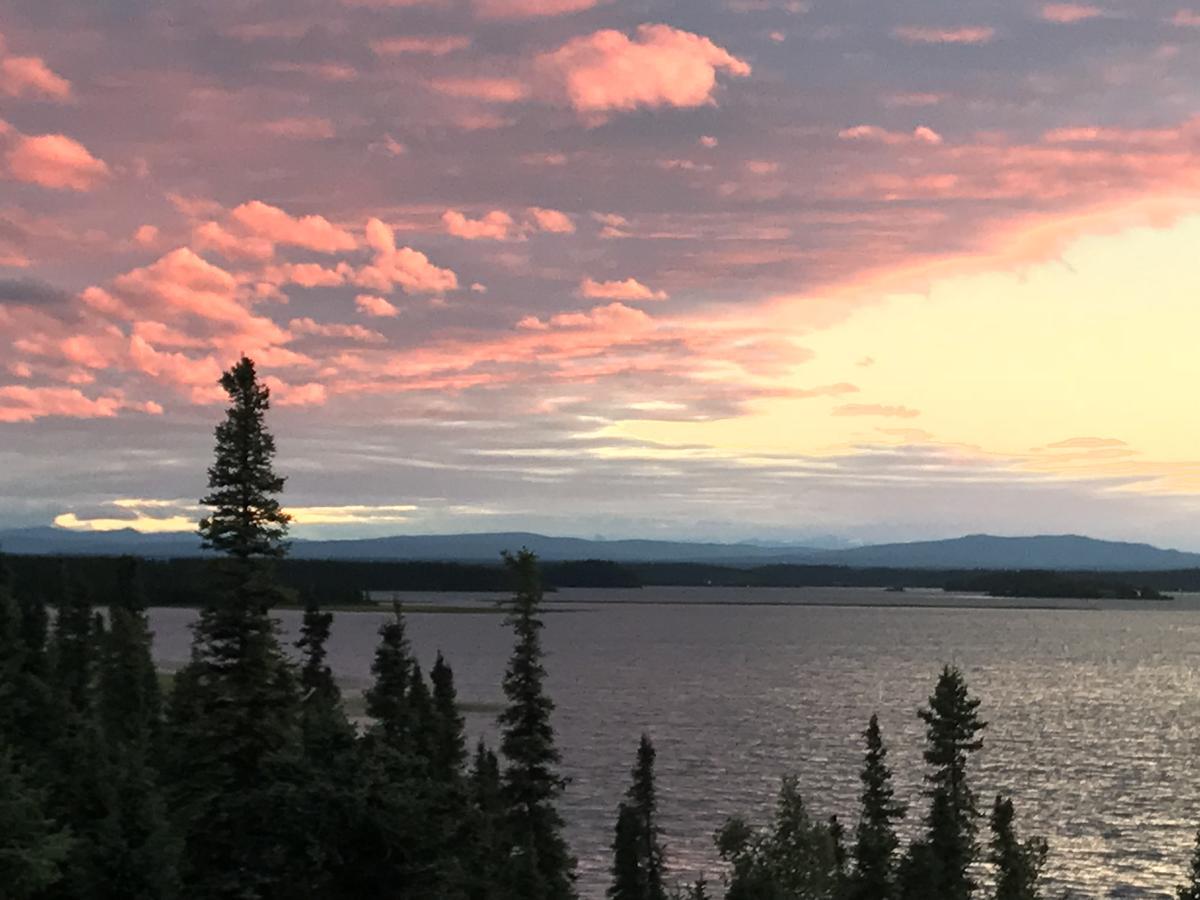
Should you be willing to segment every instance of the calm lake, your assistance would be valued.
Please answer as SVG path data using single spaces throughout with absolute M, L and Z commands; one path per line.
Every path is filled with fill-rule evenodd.
M 923 730 L 915 712 L 927 697 L 944 662 L 961 666 L 989 724 L 974 776 L 982 806 L 999 790 L 1014 795 L 1021 827 L 1049 838 L 1051 883 L 1083 897 L 1168 898 L 1184 874 L 1200 810 L 1200 597 L 1186 596 L 1169 603 L 1004 602 L 918 591 L 892 595 L 870 589 L 666 589 L 631 591 L 565 590 L 551 597 L 544 635 L 564 773 L 572 779 L 563 805 L 585 900 L 603 897 L 615 808 L 627 785 L 638 735 L 648 731 L 657 746 L 662 821 L 673 872 L 684 881 L 704 871 L 717 880 L 712 834 L 727 815 L 767 816 L 782 774 L 796 773 L 814 815 L 836 814 L 852 829 L 856 811 L 862 730 L 872 712 L 879 712 L 900 794 L 920 818 Z M 512 644 L 497 615 L 418 614 L 419 602 L 447 602 L 447 595 L 406 595 L 410 639 L 426 671 L 440 648 L 453 666 L 462 700 L 480 705 L 502 701 L 499 683 Z M 382 613 L 338 613 L 330 648 L 330 662 L 349 690 L 365 687 Z M 188 659 L 190 610 L 153 609 L 156 656 L 164 666 L 179 666 Z M 469 734 L 494 737 L 493 712 L 468 715 Z M 288 611 L 279 614 L 286 634 L 293 637 L 301 614 Z

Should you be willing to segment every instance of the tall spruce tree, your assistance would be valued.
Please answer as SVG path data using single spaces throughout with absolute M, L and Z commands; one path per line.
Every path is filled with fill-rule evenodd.
M 300 707 L 300 776 L 294 802 L 306 827 L 297 837 L 296 855 L 305 860 L 311 871 L 306 887 L 308 896 L 331 900 L 360 896 L 351 869 L 357 866 L 357 833 L 362 821 L 365 786 L 358 751 L 356 730 L 345 714 L 341 692 L 327 661 L 327 644 L 332 630 L 333 616 L 311 603 L 305 609 L 296 646 L 303 655 L 299 669 Z
M 1012 800 L 998 795 L 994 803 L 990 821 L 992 835 L 990 845 L 990 860 L 995 867 L 995 900 L 1040 900 L 1039 882 L 1048 851 L 1047 843 L 1039 838 L 1032 838 L 1024 842 L 1020 841 L 1016 833 Z
M 289 805 L 297 776 L 297 699 L 293 674 L 279 644 L 276 625 L 268 610 L 279 595 L 265 561 L 284 555 L 287 518 L 276 499 L 285 482 L 272 469 L 276 444 L 264 425 L 270 391 L 259 383 L 253 362 L 244 357 L 219 380 L 231 400 L 224 419 L 216 428 L 215 460 L 209 471 L 210 493 L 200 501 L 213 511 L 199 523 L 204 546 L 223 552 L 228 562 L 217 564 L 219 578 L 195 625 L 191 662 L 177 677 L 171 708 L 171 787 L 185 846 L 184 873 L 191 898 L 278 896 L 290 879 L 307 875 L 308 863 L 294 858 L 297 815 Z
M 467 755 L 465 741 L 463 717 L 459 709 L 453 671 L 439 650 L 430 673 L 432 685 L 433 727 L 430 744 L 431 777 L 445 784 L 455 784 L 462 780 Z
M 927 771 L 925 793 L 930 803 L 925 837 L 911 848 L 902 868 L 902 895 L 907 900 L 924 900 L 929 897 L 945 900 L 969 900 L 976 886 L 970 871 L 978 856 L 977 832 L 980 815 L 974 794 L 968 782 L 969 757 L 984 746 L 979 734 L 986 726 L 977 713 L 979 701 L 970 697 L 962 674 L 957 668 L 946 666 L 940 676 L 928 706 L 917 713 L 926 726 L 927 743 L 923 758 L 931 770 Z
M 372 720 L 363 738 L 363 765 L 366 782 L 366 807 L 362 833 L 358 842 L 355 878 L 361 896 L 387 896 L 398 885 L 404 885 L 407 897 L 436 899 L 443 889 L 443 865 L 436 828 L 430 826 L 433 815 L 433 785 L 429 777 L 423 727 L 428 724 L 428 690 L 423 703 L 419 696 L 424 684 L 408 643 L 403 612 L 397 603 L 392 617 L 379 628 L 380 639 L 372 665 L 373 683 L 366 693 L 366 712 Z
M 283 511 L 277 498 L 284 488 L 285 479 L 274 472 L 273 461 L 276 450 L 274 439 L 265 426 L 265 414 L 269 408 L 269 389 L 259 382 L 253 360 L 243 357 L 219 379 L 231 402 L 225 420 L 216 427 L 215 463 L 208 470 L 210 492 L 200 503 L 212 509 L 212 513 L 201 520 L 199 529 L 204 546 L 242 560 L 279 557 L 286 553 L 285 538 L 290 517 Z
M 501 749 L 506 761 L 503 777 L 503 794 L 506 810 L 505 836 L 509 843 L 508 860 L 503 877 L 504 896 L 516 900 L 568 900 L 574 898 L 575 864 L 563 836 L 564 824 L 556 806 L 567 782 L 556 772 L 560 761 L 551 720 L 554 704 L 544 689 L 546 676 L 540 635 L 543 625 L 539 615 L 543 594 L 536 555 L 525 548 L 515 556 L 505 553 L 503 558 L 517 588 L 506 619 L 516 642 L 502 682 L 508 705 L 498 718 L 502 733 Z
M 632 783 L 619 809 L 613 848 L 613 880 L 607 895 L 614 900 L 666 900 L 665 873 L 665 858 L 657 816 L 657 801 L 654 768 L 656 753 L 648 735 L 643 734 L 639 742 L 636 764 L 632 772 Z
M 1194 852 L 1191 858 L 1189 875 L 1187 883 L 1176 890 L 1176 900 L 1200 900 L 1200 829 L 1196 836 Z
M 903 804 L 895 800 L 891 772 L 886 760 L 887 750 L 882 738 L 877 715 L 872 715 L 863 736 L 866 742 L 865 761 L 860 777 L 862 784 L 860 817 L 856 827 L 853 854 L 855 865 L 848 892 L 849 900 L 891 900 L 895 895 L 895 856 L 899 843 L 894 824 L 904 818 L 906 810 Z

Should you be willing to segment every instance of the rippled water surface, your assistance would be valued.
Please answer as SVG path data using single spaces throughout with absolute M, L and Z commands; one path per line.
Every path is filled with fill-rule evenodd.
M 766 815 L 782 774 L 795 772 L 814 812 L 854 822 L 861 731 L 872 712 L 879 712 L 901 795 L 920 813 L 922 728 L 914 712 L 926 699 L 943 662 L 961 666 L 989 724 L 974 780 L 983 803 L 998 790 L 1014 794 L 1022 826 L 1050 839 L 1052 882 L 1083 897 L 1168 898 L 1185 870 L 1200 806 L 1200 599 L 1185 596 L 1169 604 L 1092 604 L 1085 608 L 1000 608 L 988 601 L 921 593 L 888 596 L 873 590 L 793 590 L 656 589 L 637 592 L 563 591 L 551 603 L 544 634 L 564 772 L 573 780 L 563 803 L 585 899 L 602 898 L 615 806 L 625 788 L 638 734 L 647 730 L 657 745 L 663 826 L 675 874 L 688 880 L 704 870 L 716 875 L 711 835 L 728 814 Z M 452 662 L 463 701 L 495 703 L 511 640 L 495 615 L 412 614 L 409 635 L 427 671 L 438 648 Z M 365 686 L 381 613 L 340 613 L 330 646 L 330 662 L 349 688 Z M 186 661 L 191 611 L 155 609 L 156 655 L 167 665 Z M 494 736 L 491 713 L 467 717 L 472 734 Z M 282 613 L 285 632 L 294 633 L 299 614 Z

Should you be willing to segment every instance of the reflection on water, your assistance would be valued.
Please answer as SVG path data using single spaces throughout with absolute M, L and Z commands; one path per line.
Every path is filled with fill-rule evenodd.
M 615 807 L 627 784 L 638 735 L 646 729 L 657 743 L 663 824 L 674 870 L 683 879 L 714 868 L 711 835 L 726 815 L 738 813 L 766 814 L 783 772 L 794 772 L 815 812 L 854 821 L 861 731 L 872 712 L 879 712 L 901 795 L 920 812 L 922 726 L 915 716 L 944 662 L 959 664 L 990 723 L 974 780 L 984 808 L 997 790 L 1014 794 L 1022 828 L 1050 838 L 1052 881 L 1085 897 L 1168 898 L 1183 875 L 1200 809 L 1200 781 L 1193 772 L 1200 736 L 1200 600 L 1185 597 L 1169 605 L 1090 604 L 1088 609 L 961 608 L 984 601 L 957 599 L 958 608 L 928 608 L 926 602 L 947 603 L 943 594 L 883 595 L 880 591 L 668 590 L 634 592 L 566 591 L 555 597 L 544 634 L 564 771 L 573 780 L 564 803 L 585 900 L 603 897 Z M 494 703 L 511 642 L 496 615 L 410 615 L 409 634 L 426 671 L 440 648 L 452 663 L 463 700 Z M 344 612 L 337 617 L 330 648 L 330 663 L 349 687 L 365 686 L 381 614 Z M 187 660 L 190 611 L 155 609 L 157 658 L 174 665 Z M 494 733 L 489 715 L 470 715 L 471 736 Z M 695 599 L 736 601 L 735 605 L 680 605 Z M 283 613 L 284 629 L 294 633 L 299 614 Z M 610 601 L 633 598 L 666 602 L 624 604 Z

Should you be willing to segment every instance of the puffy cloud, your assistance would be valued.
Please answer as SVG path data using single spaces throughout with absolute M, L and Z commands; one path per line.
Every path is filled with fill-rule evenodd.
M 351 268 L 343 263 L 336 269 L 326 268 L 316 263 L 286 263 L 278 266 L 269 266 L 263 270 L 260 276 L 263 281 L 269 284 L 295 284 L 308 288 L 337 286 L 343 284 Z
M 243 342 L 248 353 L 252 348 L 264 352 L 287 341 L 287 334 L 271 320 L 253 315 L 238 298 L 238 282 L 230 273 L 208 262 L 188 248 L 179 248 L 165 255 L 151 265 L 133 270 L 113 280 L 114 291 L 125 303 L 116 300 L 111 313 L 160 321 L 176 318 L 208 323 L 211 327 L 203 339 L 214 344 Z M 194 342 L 196 335 L 181 335 L 184 341 Z
M 597 281 L 587 276 L 581 283 L 579 290 L 580 295 L 587 298 L 632 301 L 665 300 L 668 296 L 663 290 L 655 291 L 633 278 L 611 281 Z
M 145 224 L 138 227 L 133 234 L 133 241 L 142 246 L 152 246 L 158 240 L 159 234 L 159 229 L 155 225 Z
M 610 0 L 475 0 L 475 5 L 480 15 L 486 18 L 526 18 L 559 16 L 587 10 L 605 3 Z
M 399 311 L 397 307 L 383 297 L 367 294 L 358 294 L 355 299 L 356 307 L 365 314 L 372 317 L 395 317 L 399 315 Z
M 0 92 L 12 97 L 31 96 L 39 96 L 59 101 L 69 100 L 71 96 L 71 86 L 70 82 L 53 72 L 40 57 L 32 56 L 7 56 L 0 59 Z
M 1041 18 L 1047 21 L 1062 24 L 1070 24 L 1107 15 L 1106 11 L 1097 6 L 1073 3 L 1051 3 L 1043 6 L 1040 12 Z
M 16 179 L 55 189 L 91 190 L 109 177 L 110 171 L 106 163 L 92 155 L 81 143 L 61 134 L 47 134 L 36 136 L 19 135 L 6 154 L 9 173 Z
M 458 289 L 458 280 L 455 272 L 435 266 L 425 254 L 408 247 L 396 248 L 394 232 L 388 225 L 377 218 L 371 218 L 366 225 L 366 241 L 375 251 L 373 264 L 358 271 L 355 276 L 355 283 L 360 286 L 380 291 L 390 291 L 397 284 L 408 293 L 439 294 Z
M 557 210 L 535 207 L 530 207 L 528 212 L 537 230 L 545 232 L 563 234 L 574 233 L 576 229 L 573 220 L 566 214 Z
M 892 36 L 909 44 L 943 44 L 980 45 L 990 43 L 996 36 L 995 28 L 987 26 L 979 26 L 948 28 L 909 26 L 900 26 L 893 29 Z
M 21 385 L 0 386 L 0 423 L 28 422 L 47 417 L 88 418 L 109 418 L 115 416 L 121 409 L 131 408 L 154 414 L 163 411 L 157 404 L 130 404 L 118 393 L 95 397 L 89 397 L 76 388 L 54 387 L 42 387 L 34 388 Z
M 271 399 L 273 404 L 281 407 L 298 406 L 319 406 L 325 404 L 327 397 L 327 390 L 324 385 L 313 382 L 302 384 L 290 384 L 276 377 L 267 375 L 263 380 L 271 392 Z
M 583 114 L 603 114 L 611 111 L 670 106 L 695 107 L 712 103 L 719 71 L 737 77 L 749 77 L 752 67 L 706 37 L 660 24 L 644 24 L 639 27 L 633 39 L 620 31 L 604 30 L 572 39 L 557 50 L 543 55 L 536 62 L 537 69 L 553 91 L 560 92 L 574 109 Z
M 468 240 L 494 240 L 499 241 L 520 240 L 523 236 L 516 223 L 510 215 L 498 210 L 491 211 L 480 219 L 474 220 L 455 210 L 446 210 L 442 217 L 443 224 L 449 234 Z
M 535 331 L 564 330 L 586 330 L 607 333 L 615 340 L 633 333 L 639 333 L 653 327 L 653 319 L 644 311 L 616 302 L 603 306 L 595 307 L 585 312 L 559 313 L 544 322 L 536 317 L 526 317 L 517 324 L 521 329 Z M 568 349 L 574 345 L 566 344 L 562 349 Z
M 309 215 L 297 218 L 278 208 L 256 200 L 240 205 L 231 211 L 230 218 L 252 235 L 280 244 L 291 245 L 323 253 L 330 253 L 355 249 L 358 243 L 348 231 L 334 225 L 320 215 Z
M 422 36 L 400 36 L 371 40 L 370 45 L 373 52 L 378 55 L 418 54 L 439 57 L 470 47 L 472 42 L 469 35 L 424 35 Z
M 259 237 L 234 235 L 216 221 L 209 221 L 197 225 L 192 231 L 192 241 L 201 250 L 216 250 L 228 259 L 239 260 L 266 261 L 272 258 L 275 252 L 274 244 L 270 241 Z

